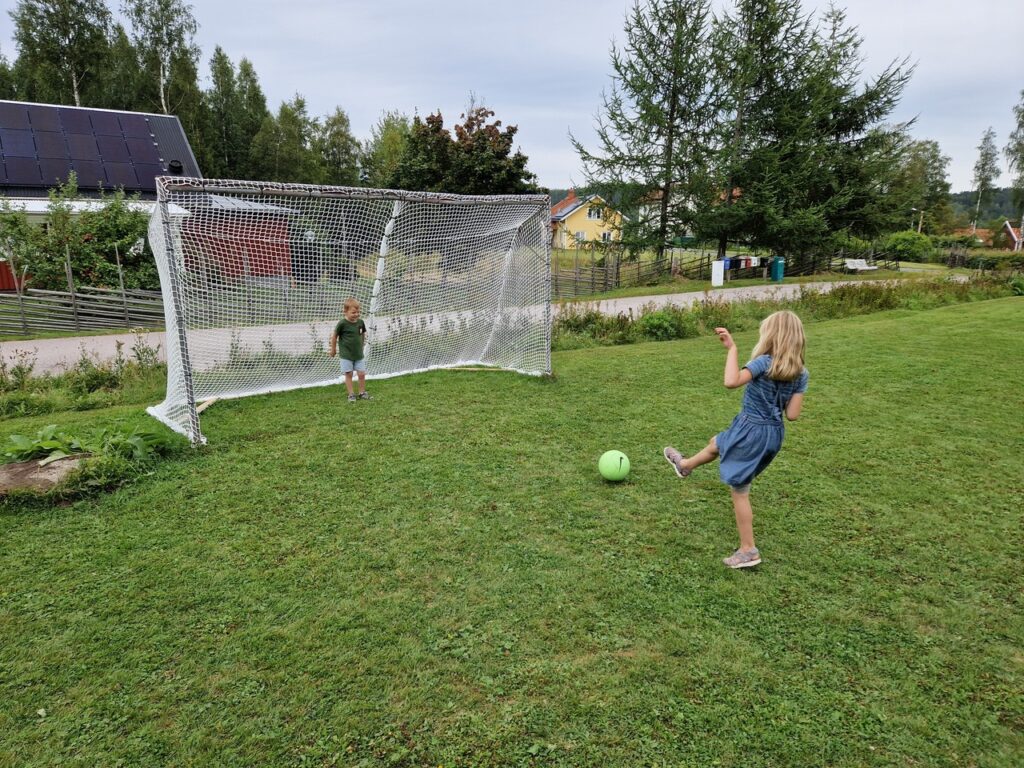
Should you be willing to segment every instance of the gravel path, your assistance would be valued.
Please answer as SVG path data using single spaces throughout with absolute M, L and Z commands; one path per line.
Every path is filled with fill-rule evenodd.
M 162 331 L 138 334 L 123 334 L 0 342 L 0 354 L 10 367 L 20 354 L 35 358 L 34 374 L 59 372 L 73 366 L 84 354 L 96 360 L 109 360 L 115 358 L 118 341 L 123 344 L 123 354 L 130 358 L 132 350 L 140 337 L 149 347 L 158 348 L 160 359 L 165 360 L 165 335 Z M 670 304 L 688 306 L 707 297 L 725 301 L 733 301 L 754 298 L 778 297 L 782 298 L 796 296 L 803 289 L 812 289 L 827 292 L 837 286 L 859 281 L 835 281 L 831 282 L 751 286 L 739 288 L 722 288 L 706 291 L 599 300 L 593 303 L 605 314 L 616 315 L 621 313 L 637 315 L 644 306 L 662 307 Z M 300 335 L 309 336 L 308 324 L 298 326 Z

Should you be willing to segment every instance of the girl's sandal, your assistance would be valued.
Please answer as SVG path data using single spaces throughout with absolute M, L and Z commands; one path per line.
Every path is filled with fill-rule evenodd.
M 673 467 L 678 477 L 682 478 L 686 478 L 693 470 L 682 468 L 679 463 L 686 458 L 678 450 L 671 446 L 664 448 L 663 453 L 664 457 Z

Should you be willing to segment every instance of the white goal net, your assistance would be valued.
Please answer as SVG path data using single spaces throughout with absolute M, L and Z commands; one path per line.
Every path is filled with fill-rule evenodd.
M 550 277 L 549 202 L 547 196 L 469 196 L 322 186 L 164 177 L 158 180 L 158 199 L 148 232 L 159 270 L 165 307 L 168 380 L 166 400 L 148 412 L 194 442 L 204 442 L 196 406 L 203 401 L 338 383 L 341 377 L 338 359 L 328 356 L 329 339 L 349 297 L 359 299 L 368 332 L 365 359 L 369 379 L 441 368 L 472 365 L 492 366 L 537 375 L 550 372 Z

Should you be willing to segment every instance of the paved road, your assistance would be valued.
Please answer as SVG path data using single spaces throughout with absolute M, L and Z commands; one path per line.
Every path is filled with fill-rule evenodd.
M 123 334 L 0 342 L 0 355 L 10 364 L 19 353 L 33 356 L 35 360 L 34 373 L 59 372 L 73 366 L 83 354 L 99 360 L 109 360 L 115 358 L 118 341 L 123 344 L 123 354 L 129 357 L 139 338 L 148 346 L 158 348 L 160 359 L 165 359 L 165 335 L 162 331 L 139 334 Z M 599 310 L 607 314 L 616 315 L 621 313 L 637 315 L 644 306 L 662 307 L 670 304 L 688 306 L 707 297 L 727 301 L 777 296 L 781 298 L 795 296 L 803 289 L 813 289 L 828 292 L 836 286 L 858 281 L 835 281 L 812 283 L 752 286 L 740 288 L 722 288 L 706 291 L 600 300 L 595 303 Z M 309 325 L 303 324 L 294 331 L 303 338 L 303 344 L 308 343 Z

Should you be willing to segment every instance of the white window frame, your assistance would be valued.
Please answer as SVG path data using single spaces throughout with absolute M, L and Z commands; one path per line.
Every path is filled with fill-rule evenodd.
M 587 242 L 586 232 L 582 231 L 578 231 L 574 233 L 574 239 L 577 244 L 583 244 Z
M 590 220 L 599 220 L 603 219 L 603 211 L 602 206 L 594 204 L 589 207 L 587 213 L 587 218 Z
M 612 233 L 609 231 L 605 231 L 601 233 L 601 238 L 603 242 L 610 242 L 612 239 Z

